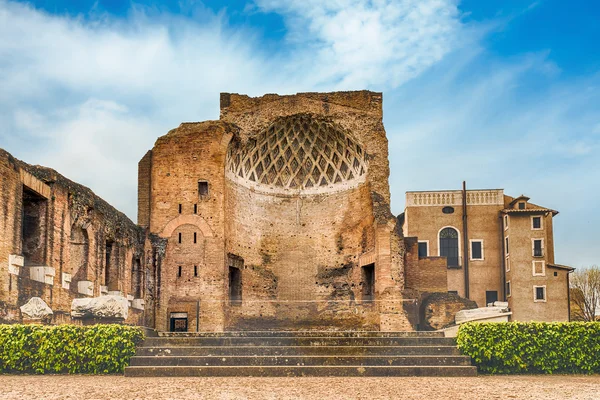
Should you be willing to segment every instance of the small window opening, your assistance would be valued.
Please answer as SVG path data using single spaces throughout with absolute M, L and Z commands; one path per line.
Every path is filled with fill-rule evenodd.
M 543 257 L 543 251 L 542 240 L 540 239 L 538 240 L 534 240 L 533 243 L 533 256 L 536 257 Z
M 486 305 L 489 305 L 493 303 L 498 301 L 498 292 L 496 291 L 486 291 Z
M 507 236 L 505 239 L 505 253 L 508 254 L 509 254 L 509 239 Z
M 458 291 L 453 290 L 449 290 L 448 293 L 451 294 L 458 295 Z
M 136 258 L 132 264 L 131 289 L 131 293 L 136 299 L 142 298 L 143 281 L 142 277 L 143 277 L 142 273 L 141 262 L 139 258 Z
M 511 283 L 512 282 L 508 281 L 506 283 L 506 296 L 509 297 L 511 296 Z
M 545 293 L 545 287 L 535 287 L 535 300 L 538 301 L 544 301 L 546 300 Z
M 182 277 L 182 266 L 178 266 L 178 273 L 177 275 L 179 278 Z
M 237 268 L 229 266 L 229 296 L 230 304 L 237 305 L 241 304 L 242 298 L 242 279 L 241 270 Z
M 526 209 L 526 203 L 524 202 L 519 202 L 518 204 L 518 208 L 521 209 Z
M 541 217 L 533 217 L 532 220 L 533 229 L 541 229 Z
M 194 276 L 197 277 L 198 275 L 198 266 L 195 265 L 194 268 Z
M 480 241 L 472 241 L 471 244 L 471 256 L 472 260 L 483 260 L 483 253 L 482 242 Z
M 428 243 L 426 242 L 419 242 L 418 245 L 418 254 L 419 258 L 423 258 L 428 256 Z
M 182 212 L 182 204 L 179 204 L 178 209 L 180 215 Z
M 454 213 L 454 208 L 449 206 L 448 206 L 442 208 L 442 212 L 445 214 L 450 214 Z
M 193 239 L 193 243 L 196 244 L 197 242 L 197 232 L 194 232 Z
M 555 277 L 559 275 L 558 274 L 557 272 L 554 272 L 554 275 Z
M 195 205 L 194 203 L 194 214 L 197 214 L 197 208 L 198 208 L 196 203 Z
M 375 284 L 375 264 L 370 264 L 362 267 L 362 282 L 363 280 L 362 297 L 363 301 L 370 302 L 374 300 Z
M 111 287 L 114 280 L 113 273 L 116 271 L 113 271 L 112 263 L 113 241 L 107 241 L 105 247 L 105 267 L 104 282 L 104 286 L 108 286 L 111 291 Z
M 201 199 L 208 197 L 209 193 L 209 189 L 208 182 L 206 181 L 198 181 L 198 194 Z

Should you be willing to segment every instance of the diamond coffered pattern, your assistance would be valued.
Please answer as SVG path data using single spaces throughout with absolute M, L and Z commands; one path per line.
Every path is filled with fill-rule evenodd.
M 308 115 L 296 115 L 279 119 L 256 137 L 245 144 L 233 143 L 229 149 L 227 167 L 228 175 L 238 181 L 246 182 L 252 186 L 267 186 L 278 189 L 307 190 L 318 188 L 326 189 L 356 180 L 366 173 L 366 155 L 362 147 L 341 130 L 329 122 L 315 119 Z

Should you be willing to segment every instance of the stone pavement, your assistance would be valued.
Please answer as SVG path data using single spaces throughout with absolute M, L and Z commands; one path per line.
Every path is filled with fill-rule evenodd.
M 498 399 L 600 399 L 600 376 L 563 375 L 541 376 L 485 376 L 462 378 L 432 378 L 426 377 L 404 378 L 128 378 L 121 376 L 18 376 L 0 375 L 0 399 L 73 399 L 99 400 L 118 399 L 237 399 L 400 399 L 459 399 L 463 400 Z

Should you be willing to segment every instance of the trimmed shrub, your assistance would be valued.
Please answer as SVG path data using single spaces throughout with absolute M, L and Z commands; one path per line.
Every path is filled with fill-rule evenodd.
M 66 373 L 99 374 L 122 373 L 134 354 L 137 346 L 145 338 L 141 328 L 122 325 L 98 325 L 86 326 L 64 325 L 54 326 L 32 325 L 0 325 L 0 373 Z
M 463 354 L 470 356 L 481 372 L 493 374 L 518 373 L 600 373 L 600 322 L 540 323 L 534 322 L 530 323 L 510 322 L 508 323 L 468 323 L 460 326 L 457 339 L 458 346 Z

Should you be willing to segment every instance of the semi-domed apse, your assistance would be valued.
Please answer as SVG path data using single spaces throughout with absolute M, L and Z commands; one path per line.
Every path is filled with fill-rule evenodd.
M 260 192 L 284 194 L 319 194 L 344 190 L 357 186 L 364 181 L 367 169 L 367 155 L 362 146 L 351 135 L 338 125 L 325 119 L 306 114 L 298 114 L 279 118 L 255 137 L 249 139 L 244 143 L 236 137 L 231 143 L 227 155 L 226 174 L 229 179 Z

